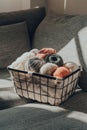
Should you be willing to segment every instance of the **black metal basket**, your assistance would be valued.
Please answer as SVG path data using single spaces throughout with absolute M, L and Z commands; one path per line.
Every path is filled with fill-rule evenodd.
M 58 105 L 65 101 L 66 100 L 75 92 L 75 88 L 76 88 L 80 73 L 80 67 L 69 75 L 62 79 L 58 79 L 51 76 L 39 74 L 37 73 L 29 73 L 25 71 L 22 71 L 14 69 L 8 67 L 8 69 L 10 72 L 11 73 L 14 84 L 17 94 L 21 96 L 26 98 L 31 99 L 44 103 L 48 103 L 52 105 Z

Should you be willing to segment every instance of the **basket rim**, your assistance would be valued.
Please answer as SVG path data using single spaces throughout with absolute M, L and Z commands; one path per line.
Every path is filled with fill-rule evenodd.
M 61 81 L 62 80 L 64 80 L 74 74 L 79 71 L 81 71 L 81 66 L 77 66 L 79 67 L 68 75 L 63 78 L 58 78 L 48 75 L 41 74 L 39 73 L 29 72 L 21 70 L 10 68 L 12 67 L 8 67 L 6 68 L 10 71 L 14 71 L 26 74 L 29 74 L 39 76 L 46 78 L 48 78 Z

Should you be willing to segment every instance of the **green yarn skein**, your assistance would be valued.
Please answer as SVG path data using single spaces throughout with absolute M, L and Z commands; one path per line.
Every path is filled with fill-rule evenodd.
M 62 66 L 63 66 L 63 60 L 61 56 L 57 54 L 49 54 L 51 55 L 47 55 L 45 58 L 45 61 L 51 63 L 53 63 L 59 66 L 59 67 Z

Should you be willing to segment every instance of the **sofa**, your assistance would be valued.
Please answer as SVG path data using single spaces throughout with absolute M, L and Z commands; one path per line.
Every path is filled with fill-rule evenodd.
M 56 130 L 86 130 L 87 128 L 87 80 L 87 53 L 86 54 L 87 47 L 87 40 L 86 36 L 87 28 L 87 15 L 82 16 L 78 15 L 63 15 L 57 14 L 50 10 L 47 14 L 44 7 L 39 7 L 41 8 L 36 8 L 27 10 L 11 12 L 7 13 L 0 13 L 0 118 L 0 130 Z M 36 48 L 40 49 L 46 47 L 51 47 L 56 49 L 58 53 L 63 57 L 64 62 L 72 61 L 80 65 L 82 69 L 78 84 L 78 88 L 76 89 L 75 94 L 66 101 L 58 106 L 52 106 L 48 104 L 44 104 L 32 100 L 28 100 L 17 95 L 14 86 L 13 82 L 11 80 L 10 75 L 7 69 L 8 64 L 9 65 L 18 57 L 23 53 L 32 49 Z

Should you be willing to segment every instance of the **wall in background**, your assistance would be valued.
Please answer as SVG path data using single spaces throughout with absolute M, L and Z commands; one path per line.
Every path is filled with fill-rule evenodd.
M 49 7 L 47 7 L 49 11 L 50 9 L 58 13 L 64 12 L 64 0 L 47 0 L 47 5 Z
M 66 8 L 65 12 L 71 14 L 71 13 L 76 14 L 74 13 L 83 14 L 87 14 L 87 0 L 66 0 Z
M 18 10 L 22 8 L 22 4 L 21 0 L 0 0 L 0 12 L 8 12 L 14 10 Z
M 67 14 L 87 14 L 87 0 L 47 0 L 48 4 L 48 9 L 50 9 L 58 13 L 62 14 L 66 13 Z
M 63 13 L 70 14 L 87 14 L 87 0 L 0 0 L 0 12 L 6 12 L 18 10 L 22 10 L 32 8 L 38 6 L 48 6 L 48 10 L 50 9 L 58 13 L 65 14 Z
M 0 0 L 0 12 L 8 12 L 12 11 L 21 10 L 32 8 L 38 6 L 45 6 L 45 0 Z
M 32 0 L 22 0 L 20 1 L 22 6 L 21 9 L 29 9 L 30 7 L 30 1 Z
M 46 0 L 31 0 L 31 8 L 41 6 L 46 6 Z

